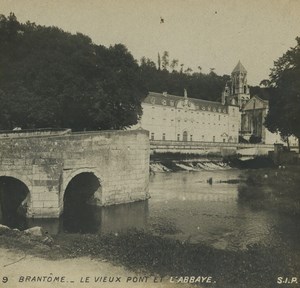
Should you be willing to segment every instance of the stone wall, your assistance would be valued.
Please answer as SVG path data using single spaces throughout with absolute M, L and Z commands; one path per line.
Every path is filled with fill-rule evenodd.
M 28 207 L 27 213 L 29 217 L 57 217 L 62 213 L 64 194 L 68 184 L 78 174 L 85 172 L 93 173 L 99 180 L 101 187 L 98 197 L 102 205 L 108 205 L 131 202 L 148 198 L 149 147 L 148 132 L 143 130 L 135 131 L 112 131 L 81 133 L 75 133 L 55 136 L 6 138 L 0 140 L 0 176 L 6 176 L 13 177 L 23 182 L 29 188 L 30 196 L 27 203 Z

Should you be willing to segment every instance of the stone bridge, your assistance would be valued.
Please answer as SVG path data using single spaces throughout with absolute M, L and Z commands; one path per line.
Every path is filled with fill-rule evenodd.
M 5 207 L 5 199 L 9 199 L 13 203 L 18 197 L 13 196 L 19 193 L 24 195 L 21 202 L 27 217 L 42 218 L 58 217 L 63 211 L 66 191 L 77 185 L 82 189 L 93 190 L 88 201 L 95 204 L 104 206 L 108 205 L 132 202 L 149 198 L 148 192 L 149 152 L 149 141 L 148 131 L 143 130 L 127 131 L 109 131 L 78 133 L 73 133 L 69 130 L 55 131 L 46 131 L 33 132 L 17 131 L 9 133 L 0 133 L 0 194 L 2 202 L 0 213 Z

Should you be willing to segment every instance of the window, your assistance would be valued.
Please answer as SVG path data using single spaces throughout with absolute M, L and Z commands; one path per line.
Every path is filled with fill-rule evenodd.
M 188 135 L 187 131 L 184 131 L 183 134 L 183 141 L 188 141 Z
M 193 141 L 193 135 L 190 135 L 190 141 Z
M 215 136 L 213 136 L 213 142 L 215 142 Z
M 221 116 L 219 115 L 218 114 L 218 119 L 220 122 L 221 118 L 220 120 Z
M 166 140 L 166 135 L 167 134 L 163 133 L 162 138 L 162 140 Z
M 204 141 L 204 135 L 202 135 L 202 141 Z
M 180 141 L 180 134 L 177 134 L 177 141 Z
M 151 133 L 151 140 L 154 140 L 154 133 Z

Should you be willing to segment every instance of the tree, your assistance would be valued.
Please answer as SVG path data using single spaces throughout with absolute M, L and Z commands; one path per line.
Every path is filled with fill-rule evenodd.
M 100 45 L 95 45 L 89 37 L 80 33 L 74 34 L 68 33 L 56 27 L 47 27 L 28 22 L 24 24 L 19 23 L 14 15 L 10 14 L 7 18 L 0 14 L 0 129 L 11 129 L 17 126 L 24 128 L 57 127 L 67 127 L 75 130 L 120 129 L 136 124 L 141 114 L 141 102 L 146 93 L 145 87 L 142 83 L 139 65 L 124 45 L 120 44 L 107 48 Z
M 293 135 L 299 139 L 300 139 L 300 37 L 296 37 L 297 44 L 295 47 L 291 48 L 285 53 L 278 60 L 274 62 L 274 66 L 271 70 L 270 79 L 270 84 L 274 87 L 272 95 L 269 102 L 269 111 L 265 123 L 266 127 L 272 132 L 280 132 L 282 137 L 287 137 Z
M 163 70 L 167 70 L 167 69 L 169 65 L 169 53 L 168 51 L 164 51 L 164 52 L 161 58 L 162 66 Z
M 179 60 L 178 59 L 174 59 L 171 61 L 170 68 L 173 70 L 171 71 L 175 71 L 177 66 L 178 66 Z
M 187 69 L 186 68 L 184 72 L 189 75 L 190 75 L 193 70 L 189 67 Z
M 271 82 L 270 84 L 270 80 L 266 79 L 263 79 L 260 83 L 260 86 L 265 87 L 270 87 Z

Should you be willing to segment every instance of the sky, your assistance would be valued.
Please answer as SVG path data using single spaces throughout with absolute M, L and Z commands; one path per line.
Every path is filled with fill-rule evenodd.
M 201 65 L 203 73 L 208 73 L 211 68 L 215 68 L 215 72 L 220 75 L 231 73 L 236 64 L 240 60 L 248 72 L 248 85 L 259 85 L 261 80 L 267 79 L 275 61 L 291 47 L 296 45 L 295 37 L 300 36 L 300 0 L 84 0 L 0 0 L 0 14 L 8 15 L 12 11 L 20 22 L 30 21 L 42 25 L 59 27 L 66 31 L 73 33 L 80 32 L 89 36 L 94 43 L 107 46 L 119 43 L 125 44 L 129 50 L 137 60 L 144 56 L 156 62 L 158 53 L 162 55 L 163 51 L 168 51 L 171 59 L 177 59 L 184 64 L 184 68 L 190 67 L 195 71 L 199 71 L 197 67 Z M 160 23 L 162 17 L 165 23 Z

